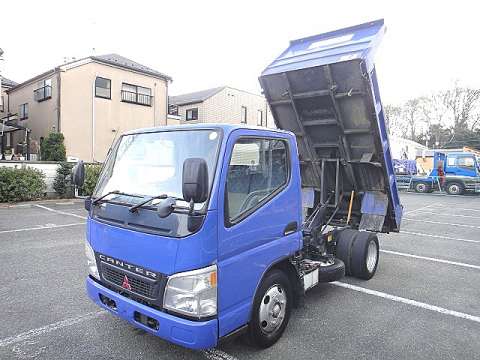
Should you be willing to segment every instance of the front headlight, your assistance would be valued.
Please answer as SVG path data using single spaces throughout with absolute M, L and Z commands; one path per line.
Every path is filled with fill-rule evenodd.
M 87 239 L 85 242 L 85 254 L 87 258 L 87 262 L 89 274 L 94 277 L 98 279 L 100 279 L 100 278 L 95 257 L 94 252 Z
M 165 290 L 164 301 L 164 308 L 171 311 L 197 318 L 209 317 L 217 314 L 217 269 L 216 264 L 202 269 L 175 274 L 169 277 Z

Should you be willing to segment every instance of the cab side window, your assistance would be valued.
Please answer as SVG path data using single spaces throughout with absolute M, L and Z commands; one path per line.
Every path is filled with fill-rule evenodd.
M 289 176 L 288 151 L 286 140 L 274 139 L 240 138 L 234 146 L 228 169 L 226 189 L 226 216 L 229 223 L 233 223 L 240 220 L 264 204 L 287 184 Z
M 473 170 L 475 167 L 475 162 L 473 156 L 459 156 L 457 160 L 457 165 L 460 167 L 467 169 Z

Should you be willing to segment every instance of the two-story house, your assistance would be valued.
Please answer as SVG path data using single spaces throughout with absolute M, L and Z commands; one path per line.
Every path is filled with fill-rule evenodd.
M 168 84 L 172 80 L 169 76 L 116 54 L 92 56 L 58 66 L 33 78 L 12 87 L 8 90 L 8 111 L 12 114 L 16 114 L 17 124 L 30 129 L 30 140 L 41 142 L 50 132 L 60 132 L 64 135 L 67 155 L 87 161 L 103 161 L 112 143 L 122 132 L 136 128 L 167 125 Z M 13 146 L 24 141 L 22 133 L 18 132 L 12 135 Z
M 267 102 L 263 96 L 226 86 L 214 88 L 181 95 L 169 97 L 169 113 L 180 117 L 180 123 L 222 123 L 245 124 L 263 126 L 273 126 L 273 121 L 270 121 L 271 117 Z

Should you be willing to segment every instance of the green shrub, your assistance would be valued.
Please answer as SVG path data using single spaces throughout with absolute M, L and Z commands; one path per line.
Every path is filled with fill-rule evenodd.
M 56 193 L 62 198 L 67 197 L 73 197 L 73 189 L 71 183 L 71 176 L 73 164 L 65 162 L 61 162 L 57 168 L 56 175 L 54 180 L 53 187 Z
M 50 133 L 47 138 L 44 139 L 41 144 L 41 159 L 44 161 L 66 161 L 66 151 L 64 143 L 64 137 L 62 133 Z
M 45 178 L 45 174 L 40 170 L 29 168 L 23 168 L 19 169 L 13 168 L 0 167 L 0 202 L 12 202 L 34 200 L 43 197 L 46 189 Z
M 101 165 L 94 164 L 90 164 L 85 166 L 85 180 L 82 189 L 82 193 L 85 195 L 92 195 L 99 177 L 101 170 Z

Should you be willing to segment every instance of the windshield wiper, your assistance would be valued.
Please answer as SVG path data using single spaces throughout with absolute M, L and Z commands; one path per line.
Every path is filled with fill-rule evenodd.
M 108 192 L 100 197 L 93 200 L 92 205 L 96 205 L 103 200 L 106 201 L 108 200 L 104 200 L 107 196 L 112 195 L 122 195 L 129 196 L 137 197 L 139 196 L 130 194 L 122 192 L 121 192 L 118 190 L 115 190 Z
M 129 210 L 132 213 L 138 210 L 138 208 L 139 208 L 152 201 L 152 200 L 159 199 L 164 199 L 168 198 L 168 195 L 166 194 L 163 194 L 159 195 L 150 197 L 144 201 L 135 205 L 130 207 Z
M 119 190 L 115 190 L 108 192 L 100 197 L 96 199 L 92 202 L 92 205 L 96 205 L 97 204 L 102 200 L 109 195 L 115 194 L 119 194 L 120 193 Z

